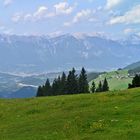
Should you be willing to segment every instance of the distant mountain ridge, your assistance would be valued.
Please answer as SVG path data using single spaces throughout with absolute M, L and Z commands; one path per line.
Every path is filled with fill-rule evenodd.
M 80 68 L 83 66 L 90 70 L 94 70 L 98 71 L 109 70 L 117 68 L 126 66 L 126 65 L 139 60 L 140 58 L 139 53 L 140 55 L 140 42 L 135 43 L 133 39 L 128 41 L 126 40 L 122 42 L 120 41 L 116 41 L 100 36 L 91 36 L 87 35 L 81 36 L 76 37 L 75 35 L 67 34 L 55 37 L 43 36 L 28 36 L 6 35 L 0 35 L 0 71 L 8 72 L 12 72 L 19 73 L 17 72 L 31 73 L 50 72 L 68 70 L 73 67 Z M 138 41 L 138 36 L 137 39 Z
M 140 61 L 133 63 L 125 67 L 124 69 L 128 70 L 129 74 L 131 75 L 140 74 Z
M 139 67 L 140 67 L 140 61 L 133 63 L 125 67 L 125 69 L 126 69 L 130 70 L 135 69 Z

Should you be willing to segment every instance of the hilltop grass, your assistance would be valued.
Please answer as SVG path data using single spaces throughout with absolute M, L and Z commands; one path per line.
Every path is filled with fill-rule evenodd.
M 140 88 L 134 89 L 122 91 L 118 91 L 105 93 L 93 94 L 87 94 L 64 96 L 50 97 L 40 98 L 24 99 L 0 100 L 0 139 L 3 140 L 136 140 L 140 139 L 140 102 Z
M 128 84 L 132 82 L 132 78 L 128 76 L 128 71 L 126 70 L 117 70 L 119 71 L 114 71 L 103 74 L 102 73 L 99 77 L 94 80 L 96 84 L 97 87 L 99 82 L 99 81 L 103 81 L 105 77 L 106 79 L 107 77 L 107 79 L 109 86 L 109 87 L 111 91 L 116 90 L 123 90 L 128 88 Z M 91 86 L 92 81 L 89 83 L 90 85 Z

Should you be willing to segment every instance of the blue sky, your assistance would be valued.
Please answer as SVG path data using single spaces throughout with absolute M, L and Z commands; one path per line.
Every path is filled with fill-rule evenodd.
M 41 34 L 48 35 L 46 34 L 55 35 L 67 33 L 85 33 L 94 34 L 96 33 L 106 35 L 113 37 L 119 37 L 126 36 L 132 34 L 136 34 L 140 35 L 140 0 L 55 0 L 51 1 L 45 0 L 0 0 L 0 10 L 1 8 L 0 17 L 0 33 L 12 34 L 37 35 L 43 35 Z

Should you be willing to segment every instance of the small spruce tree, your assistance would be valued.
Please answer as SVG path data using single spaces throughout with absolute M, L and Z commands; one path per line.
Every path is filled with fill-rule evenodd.
M 67 86 L 66 88 L 67 81 L 67 77 L 65 73 L 63 71 L 61 78 L 61 82 L 60 89 L 61 87 L 60 91 L 62 94 L 66 94 L 67 92 Z
M 103 83 L 102 90 L 103 91 L 105 92 L 110 90 L 109 89 L 108 83 L 106 78 L 105 78 Z
M 44 87 L 44 92 L 45 96 L 50 96 L 51 94 L 51 87 L 49 79 L 47 79 L 47 80 Z
M 95 93 L 96 88 L 95 83 L 96 82 L 92 81 L 91 92 L 94 93 Z
M 44 96 L 43 91 L 41 86 L 38 87 L 36 98 L 37 97 L 39 97 Z
M 79 76 L 78 83 L 79 89 L 79 93 L 89 93 L 89 85 L 88 84 L 86 71 L 83 67 Z
M 76 73 L 75 75 L 76 72 L 74 68 L 73 68 L 71 72 L 70 70 L 67 78 L 67 94 L 74 94 L 78 93 L 78 78 Z
M 102 82 L 100 80 L 97 90 L 96 88 L 96 92 L 102 92 L 103 91 L 102 88 Z
M 52 94 L 53 96 L 58 95 L 58 91 L 59 85 L 58 84 L 58 80 L 59 79 L 55 78 L 52 85 Z
M 128 84 L 128 88 L 131 88 L 140 87 L 140 75 L 136 74 L 132 81 L 132 84 Z

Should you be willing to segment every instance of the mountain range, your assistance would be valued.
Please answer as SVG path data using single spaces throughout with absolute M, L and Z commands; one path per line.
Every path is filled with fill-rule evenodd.
M 73 67 L 80 70 L 83 65 L 88 71 L 101 71 L 101 72 L 109 70 L 121 68 L 125 67 L 125 69 L 132 69 L 140 66 L 140 62 L 135 63 L 131 65 L 127 65 L 140 60 L 140 37 L 136 35 L 132 35 L 124 40 L 116 40 L 110 39 L 106 37 L 97 35 L 85 35 L 87 34 L 75 35 L 66 34 L 59 36 L 55 37 L 45 36 L 29 36 L 7 35 L 0 35 L 0 97 L 7 98 L 15 98 L 31 97 L 35 96 L 36 92 L 38 86 L 44 84 L 47 78 L 49 78 L 51 82 L 56 77 L 61 74 L 62 71 L 67 71 Z M 88 79 L 91 80 L 98 76 L 98 73 L 88 73 Z
M 125 40 L 114 40 L 101 36 L 78 35 L 80 36 L 75 35 L 67 34 L 55 37 L 45 36 L 28 36 L 6 35 L 0 35 L 0 71 L 16 73 L 36 73 L 60 71 L 67 70 L 73 67 L 80 68 L 83 66 L 90 70 L 94 70 L 98 71 L 109 70 L 125 66 L 134 62 L 140 60 L 140 37 L 135 35 L 130 37 Z

